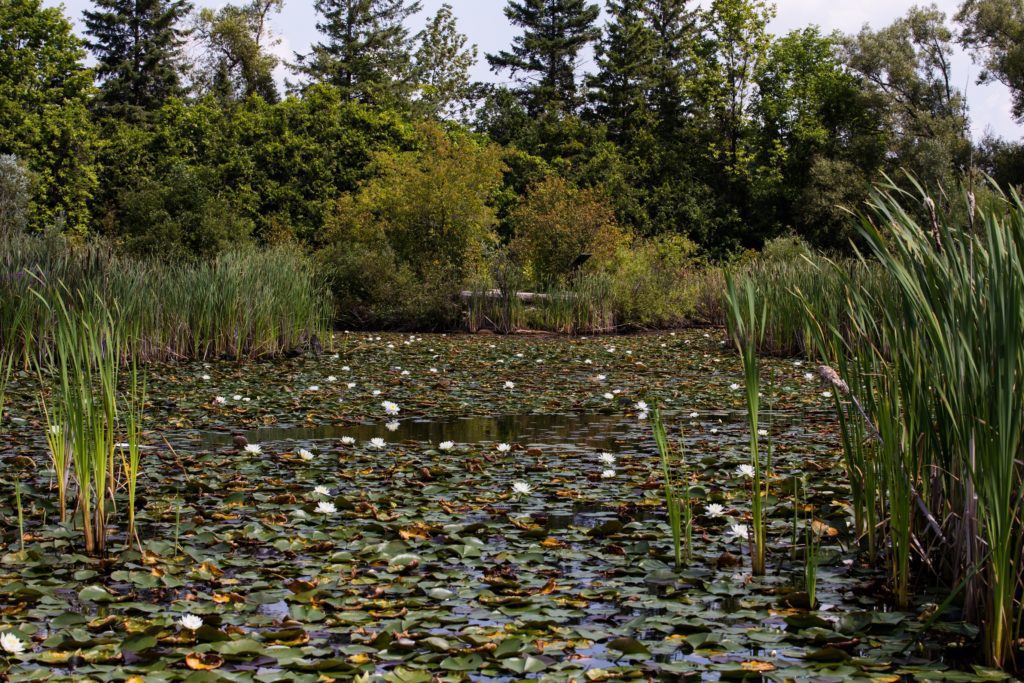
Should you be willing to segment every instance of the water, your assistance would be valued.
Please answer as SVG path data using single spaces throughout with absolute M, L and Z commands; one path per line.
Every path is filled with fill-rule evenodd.
M 356 423 L 340 425 L 300 426 L 281 425 L 240 432 L 250 443 L 309 442 L 339 439 L 346 436 L 354 438 L 358 444 L 379 436 L 390 442 L 408 441 L 438 444 L 443 441 L 452 441 L 458 444 L 495 442 L 517 443 L 528 446 L 566 444 L 616 451 L 633 430 L 649 429 L 649 425 L 632 420 L 622 414 L 576 413 L 572 414 L 538 414 L 432 419 L 411 418 L 398 421 L 397 430 L 389 430 L 385 423 Z M 232 433 L 204 433 L 201 438 L 203 447 L 216 448 L 232 445 Z

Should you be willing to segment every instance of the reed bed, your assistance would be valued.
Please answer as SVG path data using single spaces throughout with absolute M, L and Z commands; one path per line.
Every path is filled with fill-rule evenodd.
M 766 349 L 797 351 L 822 360 L 821 379 L 833 393 L 853 496 L 855 523 L 866 558 L 888 568 L 895 603 L 903 609 L 912 606 L 914 587 L 921 583 L 942 583 L 982 634 L 985 660 L 991 665 L 1019 671 L 1022 665 L 1020 643 L 1024 633 L 1024 465 L 1024 234 L 1024 203 L 1013 193 L 979 211 L 971 194 L 962 195 L 961 222 L 941 219 L 932 199 L 889 187 L 875 193 L 861 229 L 867 249 L 854 264 L 818 263 L 746 273 L 759 299 L 768 304 Z
M 328 295 L 309 262 L 298 250 L 284 247 L 267 250 L 229 252 L 209 261 L 182 263 L 141 260 L 121 255 L 102 245 L 77 244 L 61 237 L 15 237 L 0 243 L 0 347 L 12 351 L 24 366 L 55 349 L 55 305 L 60 290 L 81 294 L 69 304 L 79 310 L 104 303 L 121 322 L 139 360 L 205 359 L 218 358 L 250 359 L 290 353 L 326 337 L 331 309 Z

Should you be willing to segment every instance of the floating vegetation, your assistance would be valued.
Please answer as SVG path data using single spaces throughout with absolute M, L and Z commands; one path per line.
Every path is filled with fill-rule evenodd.
M 136 487 L 114 487 L 106 554 L 85 555 L 75 515 L 61 523 L 46 420 L 35 399 L 39 378 L 23 371 L 12 376 L 2 456 L 4 471 L 20 480 L 24 533 L 18 539 L 13 487 L 0 504 L 4 547 L 0 563 L 0 665 L 11 680 L 90 679 L 289 681 L 424 681 L 766 679 L 777 680 L 999 680 L 999 673 L 968 666 L 979 635 L 954 609 L 935 610 L 948 591 L 917 586 L 912 603 L 897 610 L 884 572 L 861 560 L 833 402 L 799 360 L 761 359 L 761 372 L 773 398 L 760 423 L 771 431 L 772 461 L 764 476 L 765 574 L 751 573 L 750 438 L 742 367 L 717 330 L 606 339 L 547 339 L 482 336 L 338 335 L 333 353 L 246 364 L 196 361 L 148 365 Z M 662 462 L 651 421 L 664 422 L 673 470 L 669 496 L 682 500 L 680 553 L 673 542 Z M 136 540 L 128 536 L 129 496 L 134 495 Z M 133 385 L 127 371 L 118 379 L 123 390 Z

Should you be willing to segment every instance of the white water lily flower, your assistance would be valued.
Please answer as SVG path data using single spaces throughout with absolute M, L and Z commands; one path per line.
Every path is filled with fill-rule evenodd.
M 298 452 L 299 457 L 303 460 L 307 461 L 311 461 L 315 458 L 314 454 L 308 450 L 301 448 Z
M 351 446 L 355 444 L 355 439 L 350 436 L 343 436 L 340 440 L 341 444 L 347 446 Z
M 810 372 L 806 372 L 803 377 L 807 381 L 811 381 L 815 378 L 814 374 Z
M 606 452 L 599 454 L 599 459 L 603 464 L 610 465 L 614 465 L 616 461 L 616 457 L 613 454 Z
M 409 370 L 404 370 L 401 372 L 401 376 L 410 376 L 410 374 L 411 374 Z
M 831 398 L 832 396 L 832 392 L 830 391 L 826 391 L 822 392 L 822 397 L 827 398 Z
M 239 394 L 237 394 L 232 397 L 233 400 L 238 401 L 242 399 L 242 396 Z
M 346 383 L 346 385 L 347 388 L 351 389 L 356 387 L 356 383 L 354 382 L 350 382 Z
M 605 469 L 601 474 L 602 479 L 608 479 L 616 477 L 616 471 L 613 469 Z
M 637 419 L 640 421 L 644 421 L 648 419 L 648 412 L 642 411 L 644 412 L 639 412 L 637 415 Z
M 638 401 L 635 405 L 635 409 L 641 412 L 647 412 L 649 408 L 647 403 L 643 401 Z
M 721 504 L 713 503 L 706 506 L 705 511 L 706 515 L 713 518 L 723 517 L 725 513 L 724 508 Z
M 597 380 L 600 381 L 605 381 L 606 379 L 606 375 L 602 374 L 598 374 L 600 375 L 597 375 Z
M 430 373 L 434 374 L 438 373 L 438 369 L 433 367 L 429 369 L 429 371 Z
M 341 370 L 345 372 L 349 372 L 350 371 L 350 367 L 346 365 L 341 368 Z
M 308 391 L 312 392 L 316 392 L 320 389 L 319 385 L 310 385 L 312 386 L 308 387 Z
M 210 375 L 206 374 L 205 374 L 201 376 L 203 380 L 210 380 Z
M 13 655 L 22 654 L 25 650 L 25 645 L 21 639 L 13 633 L 6 632 L 0 635 L 0 647 L 6 652 Z
M 506 443 L 499 443 L 496 447 L 497 451 L 503 453 L 511 451 L 511 446 Z
M 333 503 L 326 501 L 320 501 L 317 505 L 316 512 L 326 515 L 333 514 L 337 512 L 337 508 Z
M 758 436 L 760 436 L 764 437 L 768 436 L 768 431 L 765 429 L 759 429 L 758 432 Z
M 373 449 L 378 450 L 382 450 L 386 447 L 386 443 L 383 438 L 378 437 L 374 437 L 368 442 L 368 446 Z
M 203 619 L 198 616 L 190 614 L 185 614 L 178 620 L 181 627 L 191 631 L 198 630 L 203 624 Z
M 584 364 L 591 365 L 593 361 L 590 359 L 585 359 L 584 362 Z
M 699 413 L 697 412 L 691 412 L 689 416 L 691 419 L 695 419 L 699 417 Z
M 607 400 L 611 400 L 614 399 L 614 394 L 610 393 L 604 393 L 603 398 Z
M 453 449 L 455 445 L 453 441 L 443 441 L 438 446 L 439 450 L 444 451 L 449 451 Z
M 747 526 L 742 524 L 732 524 L 727 535 L 737 540 L 745 540 L 749 539 L 749 532 Z
M 314 488 L 314 493 L 318 495 L 325 496 L 330 496 L 330 490 L 325 485 L 319 485 Z
M 512 483 L 512 489 L 513 493 L 520 496 L 524 496 L 529 495 L 532 491 L 532 487 L 528 483 L 520 481 Z
M 712 428 L 709 432 L 713 435 L 715 435 L 719 433 L 719 429 L 717 428 Z
M 381 405 L 387 415 L 395 416 L 399 414 L 400 410 L 399 406 L 395 403 L 391 401 L 385 401 L 381 403 Z
M 385 427 L 389 432 L 393 432 L 397 431 L 400 427 L 400 422 L 396 420 L 386 422 Z
M 737 383 L 732 383 L 729 388 L 731 389 L 729 390 L 736 391 L 738 390 L 742 387 Z
M 379 390 L 374 390 L 371 392 L 374 397 L 381 395 L 382 392 Z
M 218 404 L 222 404 L 226 403 L 226 401 L 225 397 L 221 396 L 216 396 L 214 399 L 214 403 Z
M 336 382 L 337 381 L 337 377 L 333 375 L 331 375 L 327 377 L 326 381 L 330 383 Z
M 262 454 L 262 449 L 259 444 L 247 444 L 244 448 L 244 452 L 251 454 Z
M 753 466 L 748 464 L 744 464 L 737 467 L 735 474 L 740 477 L 753 478 L 755 474 L 755 470 Z
M 515 383 L 511 381 L 506 381 L 504 385 L 506 389 L 507 389 L 511 390 L 515 388 Z

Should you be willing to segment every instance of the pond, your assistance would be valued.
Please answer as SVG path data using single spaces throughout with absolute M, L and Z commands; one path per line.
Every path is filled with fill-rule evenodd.
M 892 610 L 883 573 L 865 563 L 853 535 L 831 398 L 797 360 L 767 362 L 764 419 L 771 446 L 768 572 L 751 577 L 748 546 L 731 531 L 750 523 L 750 483 L 739 468 L 749 462 L 739 367 L 717 332 L 692 332 L 599 339 L 566 339 L 340 334 L 326 354 L 264 363 L 182 363 L 149 367 L 144 471 L 139 483 L 139 540 L 125 539 L 123 497 L 109 523 L 116 531 L 107 558 L 85 557 L 78 532 L 55 523 L 55 496 L 31 374 L 15 377 L 2 453 L 5 471 L 22 482 L 26 536 L 24 552 L 17 543 L 14 500 L 2 502 L 7 531 L 0 572 L 0 625 L 26 642 L 27 651 L 7 662 L 10 680 L 67 678 L 103 680 L 362 681 L 441 681 L 798 680 L 997 680 L 994 674 L 964 667 L 976 634 L 948 611 L 930 631 L 921 617 L 938 598 L 920 587 L 914 611 Z M 679 569 L 674 564 L 660 459 L 642 403 L 662 407 L 694 515 L 692 557 Z M 807 519 L 821 527 L 816 609 L 808 609 L 804 580 Z

